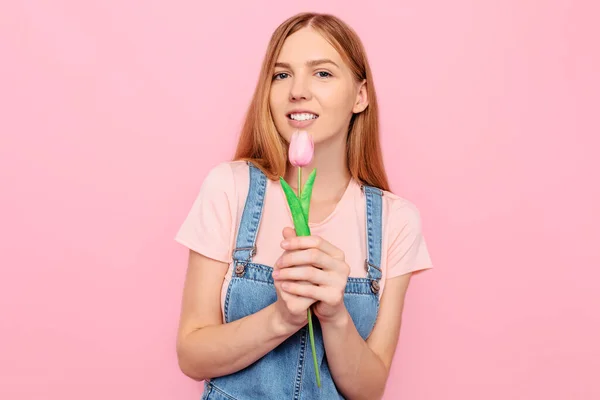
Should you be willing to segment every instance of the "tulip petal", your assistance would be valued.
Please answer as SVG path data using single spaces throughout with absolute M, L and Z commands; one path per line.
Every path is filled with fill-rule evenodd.
M 288 158 L 291 164 L 295 167 L 303 167 L 309 164 L 312 160 L 314 152 L 314 144 L 311 135 L 305 131 L 295 131 L 292 135 L 288 150 Z

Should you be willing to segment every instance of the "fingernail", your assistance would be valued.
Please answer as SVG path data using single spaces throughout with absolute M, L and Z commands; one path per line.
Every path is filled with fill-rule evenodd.
M 283 247 L 287 247 L 289 245 L 289 241 L 287 240 L 285 240 L 281 242 L 281 244 Z
M 274 270 L 272 273 L 273 278 L 277 278 L 279 276 L 279 272 L 281 271 L 277 270 Z

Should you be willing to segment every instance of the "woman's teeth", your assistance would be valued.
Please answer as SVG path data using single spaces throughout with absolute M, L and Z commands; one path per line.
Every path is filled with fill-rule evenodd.
M 314 114 L 308 113 L 293 113 L 295 114 L 290 114 L 290 118 L 297 121 L 302 121 L 314 119 L 318 118 L 318 116 Z

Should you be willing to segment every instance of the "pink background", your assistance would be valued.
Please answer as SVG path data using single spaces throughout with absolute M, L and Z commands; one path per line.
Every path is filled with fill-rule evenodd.
M 352 24 L 365 42 L 373 69 L 381 106 L 385 158 L 394 190 L 419 205 L 435 269 L 415 278 L 408 295 L 401 339 L 385 399 L 600 399 L 600 284 L 599 110 L 600 106 L 599 8 L 594 1 L 472 1 L 332 2 L 278 2 L 52 1 L 2 1 L 0 11 L 0 399 L 199 399 L 201 386 L 178 371 L 175 353 L 175 337 L 187 251 L 172 240 L 209 168 L 231 156 L 243 115 L 253 90 L 262 57 L 272 30 L 288 16 L 304 10 L 330 11 Z

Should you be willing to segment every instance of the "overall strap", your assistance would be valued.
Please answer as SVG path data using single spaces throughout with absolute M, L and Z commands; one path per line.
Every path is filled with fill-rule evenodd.
M 256 239 L 262 215 L 263 206 L 266 189 L 267 177 L 261 170 L 248 161 L 250 178 L 248 194 L 246 200 L 238 231 L 236 242 L 236 247 L 234 248 L 232 257 L 235 264 L 245 264 L 251 262 L 253 257 L 256 253 Z M 243 272 L 243 266 L 240 266 Z
M 371 289 L 373 293 L 378 294 L 380 287 L 379 281 L 382 277 L 381 262 L 382 232 L 382 199 L 383 193 L 381 189 L 363 184 L 361 188 L 366 197 L 366 219 L 367 241 L 367 258 L 365 261 L 365 269 L 367 273 L 367 277 L 371 280 Z

